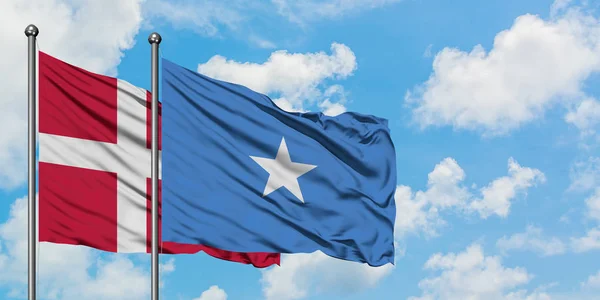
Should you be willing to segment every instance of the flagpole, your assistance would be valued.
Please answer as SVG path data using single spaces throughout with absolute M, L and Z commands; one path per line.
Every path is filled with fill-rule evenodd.
M 151 157 L 152 203 L 152 226 L 151 259 L 152 277 L 151 282 L 152 286 L 151 291 L 152 300 L 159 300 L 159 275 L 158 236 L 158 135 L 158 65 L 159 61 L 158 56 L 159 45 L 162 39 L 157 32 L 150 34 L 148 40 L 151 45 L 151 78 L 152 100 L 151 104 L 152 114 L 152 125 L 151 132 L 152 136 L 151 145 Z
M 32 24 L 25 28 L 25 34 L 28 39 L 28 134 L 28 300 L 36 300 L 36 244 L 37 240 L 36 231 L 37 227 L 36 221 L 36 126 L 36 38 L 39 32 L 38 28 Z

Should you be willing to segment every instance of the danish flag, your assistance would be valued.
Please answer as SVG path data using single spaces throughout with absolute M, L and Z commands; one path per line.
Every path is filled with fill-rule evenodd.
M 151 253 L 151 93 L 120 79 L 92 73 L 59 60 L 39 51 L 39 241 L 46 242 L 87 246 L 106 251 L 122 253 Z M 279 263 L 280 255 L 276 253 L 242 253 L 225 251 L 205 246 L 160 242 L 160 208 L 159 210 L 159 252 L 169 254 L 205 252 L 217 258 L 264 267 Z M 159 104 L 159 171 L 160 175 L 161 125 Z M 159 208 L 161 197 L 159 180 Z

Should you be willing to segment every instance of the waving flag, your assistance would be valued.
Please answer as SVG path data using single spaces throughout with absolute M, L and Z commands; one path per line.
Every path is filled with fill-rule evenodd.
M 151 98 L 149 92 L 119 79 L 95 74 L 63 62 L 40 51 L 39 59 L 39 240 L 44 242 L 83 245 L 111 252 L 128 253 L 151 252 L 151 172 Z M 217 258 L 251 264 L 260 268 L 279 263 L 279 253 L 245 253 L 225 251 L 196 244 L 161 242 L 159 233 L 160 253 L 192 253 L 203 251 Z M 161 139 L 160 134 L 158 144 L 161 150 Z
M 394 252 L 393 232 L 395 217 L 394 193 L 396 184 L 395 153 L 386 120 L 349 112 L 332 118 L 318 113 L 291 113 L 281 110 L 267 97 L 241 86 L 212 79 L 163 59 L 163 184 L 165 201 L 163 205 L 163 239 L 171 242 L 206 245 L 232 251 L 251 252 L 307 253 L 319 250 L 333 257 L 378 266 L 393 262 Z

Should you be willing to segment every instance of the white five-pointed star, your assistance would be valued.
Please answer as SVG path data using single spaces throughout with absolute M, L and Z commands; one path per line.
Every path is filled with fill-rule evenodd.
M 284 187 L 300 200 L 304 203 L 303 197 L 297 178 L 318 166 L 292 162 L 289 153 L 284 137 L 282 139 L 275 159 L 264 158 L 251 156 L 250 157 L 258 164 L 270 174 L 263 193 L 263 197 L 280 188 L 280 187 Z

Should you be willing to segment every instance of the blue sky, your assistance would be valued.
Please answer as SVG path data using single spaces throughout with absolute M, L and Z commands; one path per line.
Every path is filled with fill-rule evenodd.
M 600 65 L 600 9 L 594 1 L 543 0 L 531 1 L 417 0 L 231 1 L 226 5 L 219 1 L 111 0 L 100 3 L 94 1 L 36 0 L 26 7 L 16 0 L 0 3 L 2 35 L 8 46 L 1 49 L 0 87 L 5 91 L 0 125 L 10 129 L 0 138 L 0 191 L 3 203 L 0 207 L 0 292 L 7 299 L 23 297 L 25 290 L 25 202 L 16 199 L 26 196 L 25 167 L 25 26 L 33 22 L 40 28 L 39 49 L 89 70 L 115 76 L 149 89 L 150 53 L 147 37 L 153 30 L 162 34 L 161 55 L 181 65 L 214 77 L 243 84 L 271 96 L 282 108 L 335 114 L 348 110 L 388 118 L 397 153 L 398 186 L 396 196 L 398 211 L 395 231 L 398 253 L 395 267 L 370 268 L 356 263 L 339 261 L 319 253 L 284 256 L 281 266 L 263 270 L 215 259 L 203 254 L 163 257 L 163 299 L 514 299 L 600 299 L 600 154 L 600 101 L 599 77 Z M 40 252 L 40 286 L 43 299 L 120 299 L 149 299 L 149 257 L 145 255 L 112 255 L 81 247 L 42 244 Z

